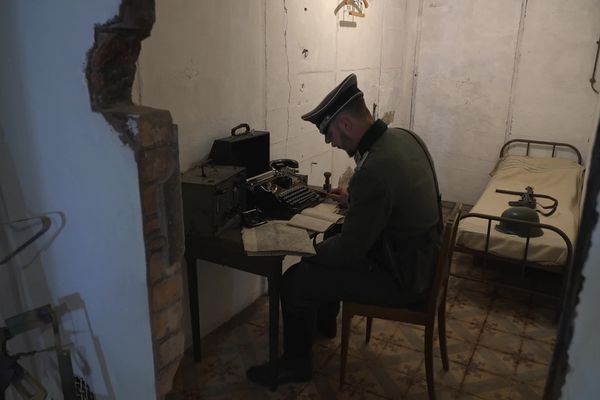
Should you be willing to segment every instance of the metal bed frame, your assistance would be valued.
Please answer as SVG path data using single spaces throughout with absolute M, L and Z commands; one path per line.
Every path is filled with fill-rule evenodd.
M 459 219 L 476 218 L 487 220 L 487 230 L 484 250 L 476 250 L 457 243 L 454 251 L 474 255 L 474 261 L 481 261 L 482 278 L 478 278 L 454 272 L 450 272 L 452 276 L 468 280 L 489 283 L 501 287 L 508 287 L 532 294 L 551 297 L 559 300 L 559 306 L 558 310 L 562 309 L 567 281 L 573 258 L 573 244 L 566 234 L 560 229 L 551 225 L 540 223 L 529 222 L 480 213 L 466 213 Z M 492 221 L 506 221 L 532 228 L 537 227 L 543 230 L 549 230 L 558 234 L 565 242 L 567 253 L 564 263 L 551 265 L 542 264 L 528 260 L 530 238 L 523 238 L 525 245 L 524 251 L 521 259 L 510 258 L 490 253 L 489 248 Z M 525 271 L 529 268 L 539 269 L 555 273 L 562 273 L 563 277 L 559 294 L 555 295 L 523 287 L 523 282 L 525 278 Z M 520 266 L 519 286 L 493 281 L 486 279 L 486 268 L 489 260 Z M 521 145 L 526 147 L 525 155 L 529 157 L 531 145 L 552 146 L 552 158 L 556 158 L 556 150 L 558 146 L 570 149 L 576 154 L 578 163 L 583 166 L 582 158 L 579 150 L 570 144 L 557 142 L 521 139 L 513 139 L 505 143 L 500 150 L 499 157 L 503 157 L 512 145 Z

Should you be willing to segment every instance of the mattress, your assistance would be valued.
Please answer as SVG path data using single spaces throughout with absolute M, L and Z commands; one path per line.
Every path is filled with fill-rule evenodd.
M 558 200 L 557 212 L 548 217 L 540 215 L 540 222 L 561 229 L 574 245 L 579 223 L 582 181 L 584 170 L 582 166 L 571 160 L 555 158 L 541 158 L 525 156 L 508 155 L 499 160 L 482 195 L 470 212 L 498 216 L 509 207 L 508 201 L 519 200 L 519 196 L 496 193 L 496 189 L 500 189 L 523 192 L 527 186 L 533 187 L 534 193 L 552 196 Z M 544 265 L 563 265 L 567 258 L 567 246 L 563 238 L 554 231 L 544 229 L 543 236 L 530 239 L 527 260 Z M 492 221 L 490 235 L 489 252 L 495 255 L 522 261 L 524 255 L 526 239 L 496 231 L 497 221 Z M 457 237 L 457 244 L 476 250 L 485 251 L 486 236 L 488 223 L 487 219 L 469 217 L 461 220 Z M 551 200 L 541 198 L 536 200 L 542 205 L 551 205 Z

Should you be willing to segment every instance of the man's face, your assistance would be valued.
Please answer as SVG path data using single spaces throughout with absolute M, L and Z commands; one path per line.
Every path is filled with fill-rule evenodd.
M 345 150 L 347 154 L 351 157 L 355 154 L 355 145 L 351 139 L 351 135 L 349 133 L 345 128 L 343 124 L 334 121 L 330 123 L 325 134 L 325 142 L 335 148 L 339 148 Z

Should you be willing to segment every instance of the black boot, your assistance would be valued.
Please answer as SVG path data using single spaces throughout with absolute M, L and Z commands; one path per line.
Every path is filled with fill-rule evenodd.
M 277 361 L 277 374 L 274 387 L 283 384 L 293 382 L 308 382 L 312 377 L 312 364 L 309 358 L 299 358 L 291 359 L 284 356 Z M 246 373 L 247 378 L 253 382 L 267 387 L 271 387 L 272 380 L 270 364 L 267 361 L 267 363 L 249 368 Z
M 320 337 L 327 339 L 332 339 L 336 337 L 337 333 L 337 321 L 335 317 L 333 318 L 319 318 L 317 321 L 317 331 Z
M 325 302 L 320 304 L 317 311 L 316 320 L 316 324 L 317 332 L 320 337 L 328 339 L 332 339 L 336 337 L 337 333 L 337 316 L 339 312 L 340 308 L 340 302 Z

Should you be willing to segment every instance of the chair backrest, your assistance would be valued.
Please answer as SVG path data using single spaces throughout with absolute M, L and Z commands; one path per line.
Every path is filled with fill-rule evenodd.
M 456 203 L 444 225 L 441 247 L 440 248 L 433 280 L 431 293 L 428 301 L 427 310 L 430 313 L 435 313 L 445 293 L 447 285 L 455 242 L 461 213 L 462 203 Z

